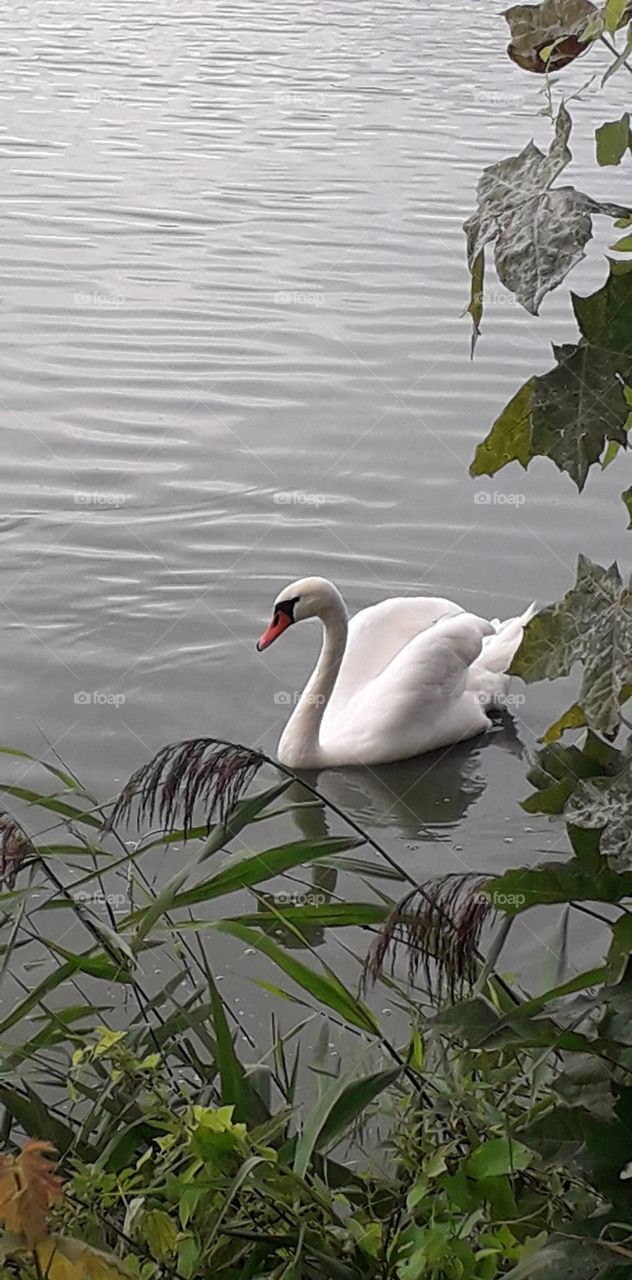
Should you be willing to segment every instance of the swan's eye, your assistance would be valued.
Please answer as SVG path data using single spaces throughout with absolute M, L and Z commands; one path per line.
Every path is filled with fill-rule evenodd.
M 275 606 L 275 618 L 277 618 L 279 613 L 283 614 L 290 622 L 294 622 L 294 608 L 300 597 L 298 596 L 290 600 L 278 602 Z

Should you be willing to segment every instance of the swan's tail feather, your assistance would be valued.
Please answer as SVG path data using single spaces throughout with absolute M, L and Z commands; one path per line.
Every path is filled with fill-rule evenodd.
M 487 706 L 503 699 L 509 686 L 510 678 L 506 673 L 521 643 L 525 627 L 537 611 L 536 603 L 532 603 L 521 615 L 502 621 L 494 619 L 492 623 L 495 634 L 484 638 L 480 657 L 471 665 L 468 684 Z

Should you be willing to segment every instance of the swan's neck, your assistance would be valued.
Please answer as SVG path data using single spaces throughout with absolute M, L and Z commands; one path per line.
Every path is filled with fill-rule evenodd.
M 341 600 L 330 605 L 320 615 L 323 628 L 323 642 L 317 665 L 303 692 L 296 708 L 288 723 L 279 743 L 279 760 L 291 767 L 303 768 L 318 767 L 320 752 L 319 736 L 322 719 L 335 685 L 347 642 L 348 621 L 344 606 Z

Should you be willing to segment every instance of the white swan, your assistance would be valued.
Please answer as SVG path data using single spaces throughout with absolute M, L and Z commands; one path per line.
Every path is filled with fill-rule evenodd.
M 282 590 L 275 603 L 272 621 L 256 646 L 261 652 L 292 624 L 315 616 L 321 620 L 324 634 L 320 658 L 282 735 L 277 752 L 280 762 L 295 769 L 382 764 L 407 758 L 462 741 L 491 727 L 484 708 L 505 694 L 510 678 L 505 674 L 535 607 L 531 606 L 519 617 L 489 623 L 447 599 L 419 597 L 390 599 L 358 612 L 349 623 L 342 595 L 328 579 L 311 577 L 298 580 Z

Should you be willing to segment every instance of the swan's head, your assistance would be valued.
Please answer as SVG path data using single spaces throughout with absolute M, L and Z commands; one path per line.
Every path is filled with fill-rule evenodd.
M 281 591 L 274 604 L 272 620 L 268 627 L 257 643 L 259 653 L 268 647 L 293 623 L 313 617 L 326 618 L 332 611 L 345 613 L 343 600 L 336 587 L 326 579 L 318 577 L 309 577 L 295 581 Z

